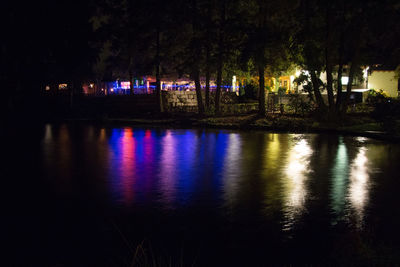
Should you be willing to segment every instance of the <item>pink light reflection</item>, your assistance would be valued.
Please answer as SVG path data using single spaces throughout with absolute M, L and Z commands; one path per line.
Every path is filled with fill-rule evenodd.
M 123 196 L 123 200 L 126 205 L 129 206 L 132 204 L 134 197 L 134 185 L 136 181 L 135 172 L 135 140 L 133 137 L 133 133 L 131 128 L 125 128 L 120 142 L 121 148 L 121 163 L 120 167 L 121 175 L 121 187 Z
M 176 153 L 175 148 L 177 144 L 174 136 L 172 135 L 169 129 L 163 139 L 162 145 L 161 166 L 161 176 L 160 183 L 163 203 L 164 203 L 169 207 L 174 200 L 176 190 L 175 184 L 176 182 Z

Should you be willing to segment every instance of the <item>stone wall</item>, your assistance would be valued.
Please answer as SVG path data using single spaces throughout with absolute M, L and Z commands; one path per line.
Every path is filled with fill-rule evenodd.
M 162 91 L 162 97 L 165 110 L 169 112 L 181 111 L 188 112 L 197 112 L 197 97 L 195 91 Z M 238 103 L 238 98 L 236 94 L 232 92 L 221 92 L 221 104 L 224 105 L 234 104 Z M 210 92 L 210 104 L 214 106 L 215 92 Z M 203 103 L 205 102 L 205 93 L 202 91 Z

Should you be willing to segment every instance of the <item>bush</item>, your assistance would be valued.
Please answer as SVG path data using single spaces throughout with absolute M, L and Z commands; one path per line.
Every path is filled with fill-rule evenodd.
M 400 100 L 388 97 L 385 92 L 381 90 L 379 91 L 371 90 L 369 94 L 367 99 L 367 103 L 373 107 L 372 117 L 378 121 L 379 121 L 383 129 L 387 132 L 391 134 L 398 134 L 400 131 L 397 121 L 400 117 Z
M 285 95 L 286 93 L 286 88 L 284 87 L 279 87 L 278 90 L 278 95 L 281 96 Z
M 348 113 L 350 113 L 361 114 L 359 113 L 369 114 L 373 111 L 373 107 L 371 105 L 364 103 L 356 103 L 354 106 L 348 107 Z
M 248 99 L 252 99 L 256 100 L 258 97 L 257 95 L 258 89 L 257 85 L 254 83 L 248 83 L 244 88 L 245 94 L 244 92 L 244 97 Z
M 389 102 L 387 101 L 390 99 L 386 93 L 382 90 L 378 90 L 370 89 L 368 93 L 367 100 L 366 100 L 368 104 L 373 105 L 373 106 L 379 103 Z
M 400 118 L 400 101 L 395 99 L 394 99 L 389 98 L 384 101 L 380 102 L 376 102 L 374 105 L 374 110 L 372 114 L 376 119 L 381 120 L 385 118 L 385 117 L 389 117 Z
M 300 115 L 304 116 L 312 111 L 312 106 L 310 102 L 299 94 L 290 94 L 289 103 L 289 107 L 292 112 L 297 115 Z

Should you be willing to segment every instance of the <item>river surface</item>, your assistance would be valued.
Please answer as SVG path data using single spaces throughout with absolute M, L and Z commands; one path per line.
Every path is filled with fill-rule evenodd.
M 13 265 L 46 266 L 155 266 L 154 261 L 159 266 L 256 266 L 301 264 L 324 265 L 370 265 L 388 265 L 399 264 L 400 230 L 400 146 L 368 138 L 325 134 L 292 134 L 255 131 L 206 130 L 202 129 L 165 129 L 94 125 L 83 123 L 48 124 L 41 127 L 9 129 L 2 139 L 3 166 L 2 173 L 3 205 L 3 237 L 7 244 L 7 254 Z

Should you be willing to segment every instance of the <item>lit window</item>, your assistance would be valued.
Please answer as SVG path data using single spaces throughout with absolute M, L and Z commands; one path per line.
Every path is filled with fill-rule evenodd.
M 127 82 L 121 82 L 121 88 L 124 89 L 130 89 L 130 82 L 129 81 Z
M 45 88 L 46 91 L 49 91 L 50 90 L 50 86 L 48 85 L 46 85 Z

